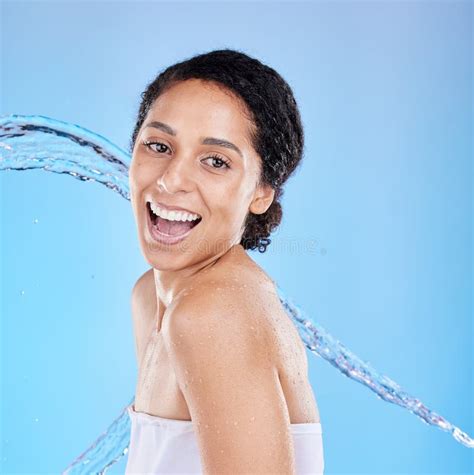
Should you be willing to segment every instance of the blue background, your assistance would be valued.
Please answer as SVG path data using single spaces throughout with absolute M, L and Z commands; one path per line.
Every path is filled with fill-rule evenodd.
M 283 222 L 266 254 L 250 253 L 297 303 L 345 345 L 468 434 L 473 435 L 472 222 L 472 2 L 237 2 L 2 2 L 2 114 L 38 114 L 84 126 L 127 148 L 142 90 L 162 68 L 193 55 L 221 47 L 238 48 L 276 68 L 291 85 L 299 104 L 306 132 L 305 162 L 285 188 Z M 0 171 L 2 191 L 1 265 L 2 269 L 2 385 L 1 440 L 3 473 L 58 473 L 93 442 L 133 396 L 137 372 L 129 304 L 132 284 L 149 267 L 140 252 L 130 202 L 101 185 L 43 171 Z M 427 425 L 411 413 L 377 398 L 369 389 L 345 377 L 324 360 L 308 351 L 310 374 L 323 425 L 326 473 L 467 473 L 472 470 L 473 452 L 455 441 L 449 434 Z M 109 473 L 124 473 L 125 457 Z

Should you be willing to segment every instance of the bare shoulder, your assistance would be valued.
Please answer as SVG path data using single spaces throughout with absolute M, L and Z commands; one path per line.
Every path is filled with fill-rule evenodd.
M 241 269 L 238 280 L 231 272 L 213 274 L 177 299 L 170 310 L 165 338 L 176 379 L 188 406 L 198 440 L 204 471 L 208 473 L 294 473 L 294 457 L 288 409 L 278 376 L 277 364 L 272 349 L 273 325 L 268 311 L 272 304 L 265 294 L 265 285 L 254 275 L 247 275 Z
M 151 268 L 138 278 L 132 289 L 131 296 L 132 314 L 134 319 L 147 320 L 153 317 L 156 305 L 154 276 L 153 273 L 153 268 Z
M 156 303 L 154 282 L 153 267 L 139 277 L 133 287 L 131 293 L 131 313 L 135 338 L 135 343 L 137 362 L 139 362 L 142 354 L 142 347 L 150 330 L 154 317 L 156 309 Z
M 218 336 L 231 344 L 246 348 L 256 353 L 265 354 L 269 360 L 277 369 L 278 373 L 282 373 L 290 358 L 302 368 L 307 368 L 307 359 L 303 342 L 294 324 L 283 308 L 274 281 L 252 261 L 243 265 L 231 265 L 207 276 L 190 290 L 186 290 L 173 304 L 169 310 L 165 334 L 174 341 L 184 338 L 178 335 L 193 335 L 203 340 L 213 338 L 216 333 L 221 332 Z
M 138 278 L 134 285 L 132 289 L 132 298 L 137 300 L 141 300 L 145 296 L 149 295 L 150 290 L 152 290 L 154 286 L 153 268 L 150 268 Z
M 176 299 L 168 310 L 167 332 L 170 337 L 183 333 L 206 334 L 219 332 L 237 340 L 247 339 L 249 344 L 253 342 L 259 347 L 263 344 L 270 345 L 272 321 L 277 305 L 270 283 L 247 267 L 229 268 L 207 275 L 194 284 L 191 289 L 187 289 Z

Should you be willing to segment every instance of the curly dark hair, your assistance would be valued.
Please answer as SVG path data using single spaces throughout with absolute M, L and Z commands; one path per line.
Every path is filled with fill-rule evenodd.
M 255 214 L 249 211 L 245 219 L 240 243 L 247 251 L 256 249 L 263 254 L 271 241 L 270 234 L 280 225 L 282 218 L 282 210 L 280 199 L 283 194 L 282 186 L 297 167 L 303 157 L 304 133 L 301 118 L 292 90 L 286 81 L 272 68 L 240 51 L 227 48 L 200 54 L 168 67 L 157 76 L 142 92 L 137 121 L 130 142 L 130 152 L 133 152 L 137 135 L 150 109 L 157 98 L 176 83 L 190 79 L 199 79 L 214 83 L 229 90 L 246 105 L 246 112 L 253 126 L 250 135 L 251 144 L 261 160 L 259 184 L 270 185 L 275 192 L 273 202 L 264 214 Z

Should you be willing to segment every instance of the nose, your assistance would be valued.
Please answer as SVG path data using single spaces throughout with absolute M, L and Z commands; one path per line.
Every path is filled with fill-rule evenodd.
M 181 155 L 175 154 L 174 157 L 169 160 L 161 175 L 157 178 L 157 183 L 160 188 L 168 193 L 173 194 L 183 191 L 187 192 L 191 191 L 193 184 L 191 177 L 191 170 L 192 166 L 190 162 L 183 154 Z

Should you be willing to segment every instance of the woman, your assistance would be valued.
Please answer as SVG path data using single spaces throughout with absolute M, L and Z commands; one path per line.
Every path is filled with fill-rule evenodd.
M 136 282 L 132 294 L 132 308 L 139 373 L 134 404 L 128 407 L 132 425 L 126 473 L 155 473 L 264 474 L 323 473 L 323 454 L 319 413 L 307 375 L 307 361 L 304 345 L 295 327 L 280 304 L 274 282 L 245 252 L 254 248 L 263 253 L 270 243 L 269 235 L 279 224 L 283 213 L 279 201 L 284 183 L 296 168 L 302 157 L 304 137 L 299 112 L 290 87 L 276 71 L 241 52 L 227 49 L 204 53 L 165 69 L 142 93 L 142 100 L 131 142 L 130 193 L 141 249 L 151 268 Z

